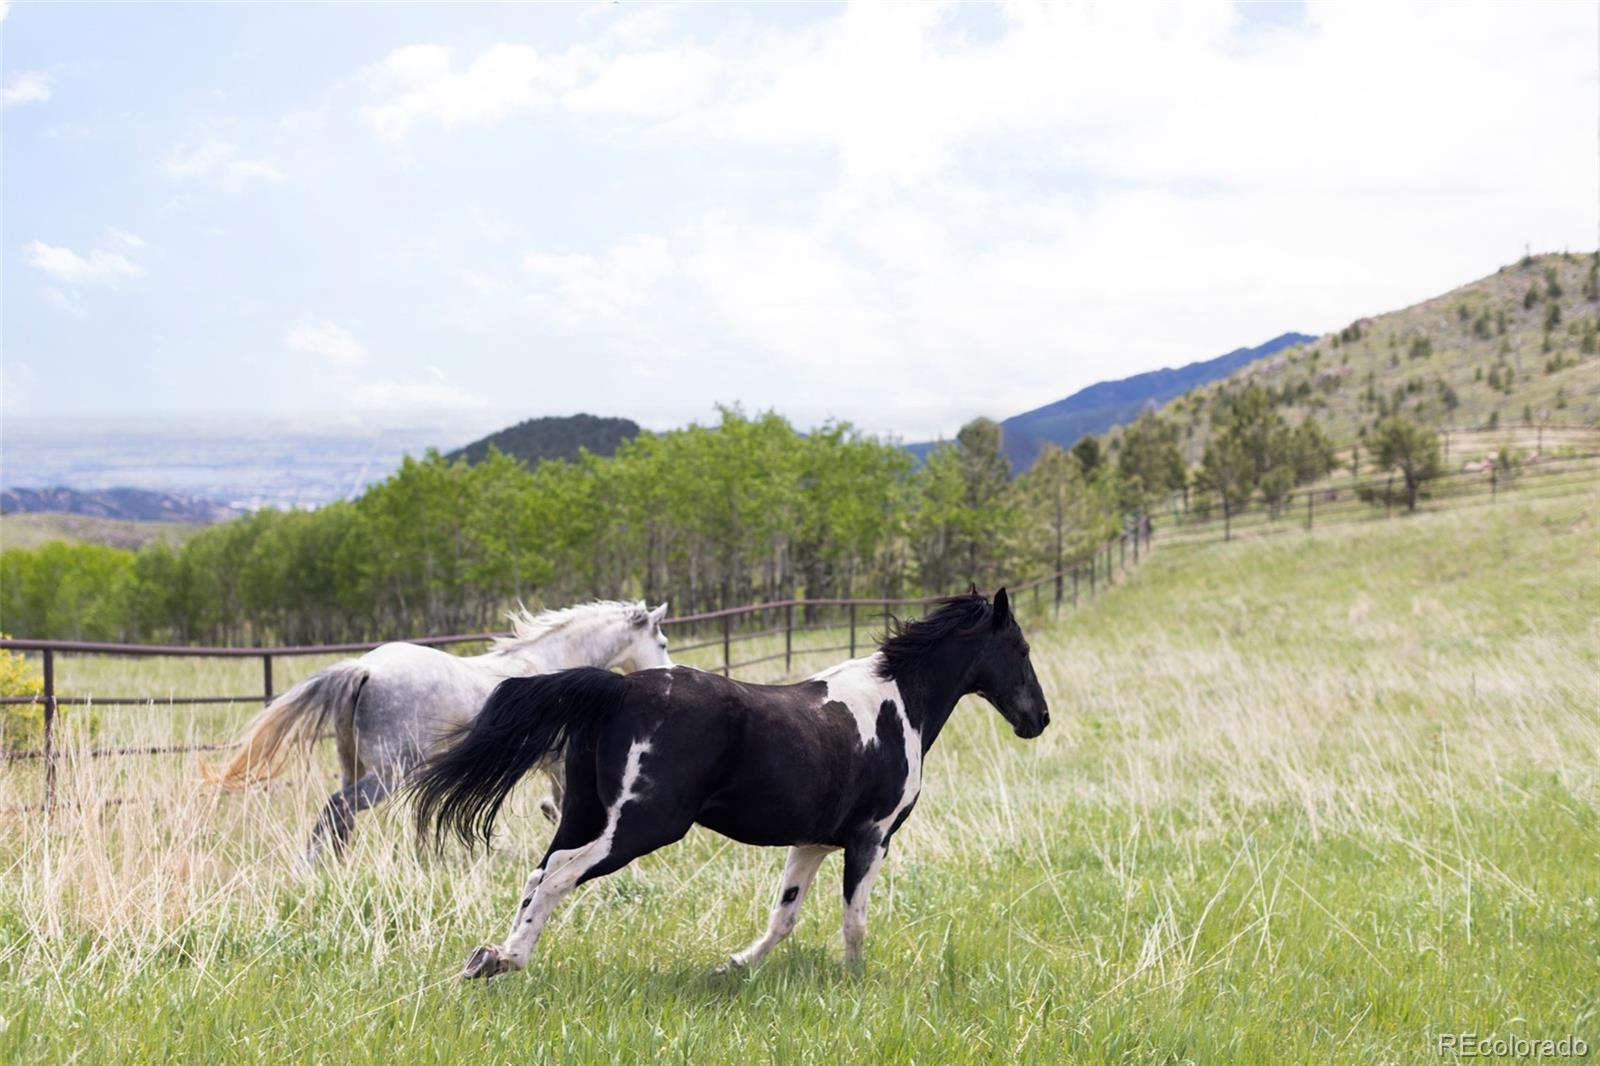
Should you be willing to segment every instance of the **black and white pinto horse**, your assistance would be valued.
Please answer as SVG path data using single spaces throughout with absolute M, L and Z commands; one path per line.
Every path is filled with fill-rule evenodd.
M 682 838 L 695 822 L 745 844 L 790 848 L 767 932 L 724 965 L 739 968 L 757 963 L 791 932 L 810 883 L 827 853 L 843 850 L 844 940 L 847 963 L 861 965 L 868 896 L 894 835 L 909 815 L 921 791 L 923 759 L 962 696 L 977 693 L 998 709 L 1019 737 L 1036 738 L 1049 722 L 1047 705 L 1029 658 L 1029 649 L 1002 589 L 991 604 L 978 593 L 946 599 L 923 620 L 898 623 L 875 655 L 846 662 L 794 685 L 751 685 L 679 666 L 622 676 L 590 668 L 503 681 L 457 742 L 434 755 L 412 780 L 418 830 L 439 843 L 452 832 L 470 846 L 490 839 L 499 809 L 520 777 L 552 752 L 565 748 L 566 788 L 558 827 L 543 859 L 529 879 L 504 944 L 474 949 L 462 973 L 467 979 L 523 969 L 554 908 L 573 888 Z

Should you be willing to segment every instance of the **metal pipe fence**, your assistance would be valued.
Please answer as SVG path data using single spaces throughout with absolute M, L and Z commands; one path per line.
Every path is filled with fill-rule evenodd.
M 44 804 L 47 810 L 55 804 L 59 711 L 64 706 L 105 706 L 270 704 L 275 694 L 273 668 L 275 659 L 369 651 L 389 641 L 262 647 L 216 647 L 14 638 L 0 640 L 0 648 L 40 655 L 42 691 L 36 696 L 0 697 L 0 705 L 41 705 L 42 711 L 41 748 L 0 752 L 0 763 L 42 759 L 44 766 Z M 927 607 L 941 596 L 860 598 L 834 597 L 777 600 L 667 618 L 662 627 L 681 629 L 698 638 L 709 626 L 717 635 L 672 648 L 674 655 L 720 647 L 720 663 L 703 667 L 730 677 L 734 671 L 783 659 L 785 677 L 791 677 L 796 657 L 848 651 L 854 657 L 874 620 L 888 630 L 896 608 Z M 162 697 L 64 695 L 57 690 L 57 665 L 67 655 L 141 658 L 172 657 L 261 660 L 262 692 L 240 695 Z M 1153 526 L 1143 515 L 1079 563 L 1007 588 L 1015 610 L 1040 612 L 1078 607 L 1080 581 L 1085 573 L 1092 593 L 1097 573 L 1102 583 L 1111 584 L 1113 568 L 1124 568 L 1149 554 Z M 230 749 L 231 743 L 209 744 L 133 745 L 92 747 L 82 752 L 91 758 L 194 753 Z M 509 634 L 492 632 L 419 637 L 409 642 L 438 648 L 486 642 Z M 783 650 L 735 660 L 734 649 L 751 642 L 783 636 Z M 816 646 L 796 643 L 796 636 L 840 633 L 840 641 Z M 754 628 L 745 622 L 775 613 L 783 622 Z

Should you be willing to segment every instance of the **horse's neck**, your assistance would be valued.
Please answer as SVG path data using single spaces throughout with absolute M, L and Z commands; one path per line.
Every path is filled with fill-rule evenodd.
M 976 650 L 958 638 L 950 638 L 945 642 L 929 650 L 915 666 L 896 678 L 907 706 L 908 718 L 920 734 L 924 753 L 930 748 L 944 727 L 960 699 L 971 692 L 971 680 Z
M 574 624 L 541 636 L 531 641 L 478 656 L 479 660 L 503 673 L 521 675 L 546 672 L 578 666 L 606 666 L 622 648 L 608 626 L 601 624 Z

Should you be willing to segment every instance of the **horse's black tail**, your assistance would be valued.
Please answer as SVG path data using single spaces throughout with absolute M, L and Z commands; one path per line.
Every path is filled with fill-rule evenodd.
M 415 824 L 420 838 L 439 847 L 450 833 L 470 848 L 480 841 L 488 846 L 500 808 L 519 779 L 543 759 L 560 755 L 568 745 L 586 746 L 594 729 L 621 705 L 628 682 L 620 675 L 586 666 L 544 675 L 507 679 L 497 686 L 476 718 L 445 747 L 419 767 L 406 786 L 415 801 Z

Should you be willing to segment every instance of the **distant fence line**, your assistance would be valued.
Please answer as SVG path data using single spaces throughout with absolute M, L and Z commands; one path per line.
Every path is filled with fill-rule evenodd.
M 54 806 L 57 762 L 56 721 L 59 707 L 77 705 L 208 705 L 271 702 L 275 695 L 273 668 L 275 659 L 369 651 L 389 641 L 265 647 L 220 647 L 110 643 L 72 640 L 0 638 L 0 649 L 40 654 L 43 690 L 36 696 L 0 697 L 0 705 L 37 704 L 43 707 L 42 746 L 38 750 L 0 751 L 0 761 L 44 760 L 44 807 Z M 674 647 L 675 654 L 721 647 L 721 663 L 710 668 L 726 676 L 752 666 L 784 659 L 785 676 L 791 675 L 795 656 L 847 651 L 852 658 L 858 653 L 862 628 L 880 620 L 887 629 L 895 607 L 925 607 L 942 597 L 801 599 L 766 602 L 666 618 L 662 627 L 685 627 L 693 637 L 711 629 L 713 637 Z M 155 698 L 124 696 L 64 696 L 57 693 L 56 668 L 59 658 L 66 655 L 259 659 L 262 665 L 262 692 L 249 694 Z M 1077 564 L 1007 588 L 1014 604 L 1039 611 L 1073 606 L 1109 584 L 1150 550 L 1152 523 L 1141 517 Z M 221 750 L 235 745 L 228 743 L 95 747 L 85 753 L 91 757 L 172 754 Z M 419 637 L 408 642 L 433 647 L 485 642 L 510 634 L 494 632 Z M 733 657 L 737 644 L 783 635 L 784 650 L 740 660 Z M 848 641 L 827 646 L 795 646 L 797 633 L 847 631 Z M 831 607 L 842 614 L 835 623 L 806 623 L 805 618 Z M 776 616 L 782 621 L 756 628 L 747 623 Z
M 1153 520 L 1162 527 L 1163 546 L 1193 545 L 1383 519 L 1408 513 L 1401 477 L 1397 474 L 1348 481 L 1334 486 L 1310 487 L 1293 491 L 1275 508 L 1258 501 L 1236 509 L 1214 501 L 1207 507 L 1165 508 L 1153 513 Z M 1550 498 L 1592 489 L 1600 482 L 1600 452 L 1531 462 L 1511 470 L 1496 467 L 1448 472 L 1422 483 L 1416 511 L 1422 513 L 1495 502 L 1502 498 Z

